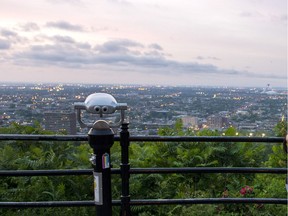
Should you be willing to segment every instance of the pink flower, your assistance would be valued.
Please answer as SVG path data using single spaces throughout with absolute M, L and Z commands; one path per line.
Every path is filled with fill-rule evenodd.
M 244 196 L 246 194 L 251 194 L 253 192 L 253 188 L 249 186 L 246 186 L 242 188 L 241 187 L 240 194 Z

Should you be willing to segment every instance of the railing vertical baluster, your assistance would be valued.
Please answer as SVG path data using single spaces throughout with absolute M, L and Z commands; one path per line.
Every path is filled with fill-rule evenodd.
M 121 166 L 120 164 L 121 172 L 122 188 L 121 203 L 121 207 L 120 216 L 129 216 L 133 214 L 131 214 L 130 205 L 129 182 L 130 175 L 129 152 L 129 147 L 130 143 L 129 138 L 129 134 L 128 127 L 129 123 L 122 123 L 121 128 L 120 136 L 121 154 Z

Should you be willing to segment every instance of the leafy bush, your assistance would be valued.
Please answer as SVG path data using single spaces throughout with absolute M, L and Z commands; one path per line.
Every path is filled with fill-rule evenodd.
M 287 167 L 287 156 L 284 152 L 281 145 L 274 145 L 271 149 L 271 145 L 250 143 L 215 143 L 197 142 L 189 143 L 185 142 L 175 143 L 144 143 L 140 142 L 130 144 L 130 161 L 131 167 Z M 161 198 L 173 199 L 221 197 L 239 197 L 248 196 L 261 198 L 265 197 L 286 198 L 287 194 L 285 188 L 285 176 L 268 174 L 196 174 L 139 174 L 130 176 L 130 193 L 132 199 L 154 199 Z M 0 148 L 0 170 L 74 169 L 91 169 L 89 159 L 92 150 L 86 142 L 59 142 L 31 141 L 2 141 Z M 4 202 L 15 201 L 49 201 L 72 200 L 93 200 L 93 176 L 35 176 L 33 177 L 6 177 L 0 179 L 0 201 Z M 256 205 L 240 204 L 199 205 L 139 206 L 132 206 L 133 215 L 145 216 L 154 215 L 223 215 L 286 215 L 286 205 Z M 69 207 L 63 208 L 0 209 L 0 215 L 91 215 L 95 212 L 93 207 Z M 204 130 L 197 132 L 183 129 L 181 121 L 177 121 L 174 128 L 159 128 L 159 136 L 221 136 L 217 131 Z M 44 130 L 37 124 L 33 127 L 13 124 L 8 128 L 0 128 L 0 133 L 27 134 L 52 134 Z M 119 175 L 112 175 L 112 199 L 119 199 L 121 194 L 121 180 Z M 119 167 L 121 155 L 120 145 L 116 141 L 111 150 L 111 159 L 114 168 Z M 285 125 L 279 123 L 275 128 L 275 134 L 281 136 L 286 133 Z M 229 128 L 224 132 L 226 136 L 235 136 L 237 131 L 233 128 Z M 112 207 L 115 215 L 119 215 L 119 207 Z

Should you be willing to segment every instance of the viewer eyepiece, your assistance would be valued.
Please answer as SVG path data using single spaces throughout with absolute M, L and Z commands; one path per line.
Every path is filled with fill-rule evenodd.
M 77 119 L 81 127 L 93 127 L 93 126 L 85 124 L 81 119 L 81 110 L 86 110 L 88 113 L 101 115 L 100 116 L 100 118 L 103 117 L 103 114 L 112 114 L 119 110 L 121 111 L 121 119 L 119 123 L 123 123 L 124 119 L 124 110 L 127 110 L 127 104 L 125 103 L 117 103 L 116 99 L 111 95 L 106 93 L 93 93 L 88 96 L 84 102 L 82 102 L 74 103 L 74 109 L 76 109 L 77 113 Z

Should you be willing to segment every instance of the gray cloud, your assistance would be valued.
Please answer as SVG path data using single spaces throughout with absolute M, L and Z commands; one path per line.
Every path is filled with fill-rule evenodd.
M 68 36 L 63 36 L 58 35 L 54 36 L 50 38 L 48 38 L 56 42 L 57 44 L 57 42 L 64 43 L 76 43 L 76 42 L 72 37 Z
M 0 50 L 5 50 L 10 48 L 11 46 L 10 42 L 6 40 L 1 40 L 0 38 Z
M 46 26 L 49 27 L 58 28 L 64 30 L 73 31 L 77 31 L 81 32 L 85 30 L 84 29 L 81 25 L 75 25 L 65 21 L 59 21 L 57 22 L 50 22 L 46 23 Z
M 196 59 L 199 60 L 217 60 L 218 61 L 222 59 L 216 58 L 218 57 L 208 56 L 197 56 Z
M 154 43 L 152 44 L 150 44 L 149 47 L 150 48 L 158 50 L 161 50 L 162 52 L 163 48 L 158 44 Z
M 23 52 L 16 53 L 14 57 L 15 61 L 15 64 L 40 66 L 45 67 L 52 65 L 60 67 L 68 68 L 72 67 L 77 68 L 81 68 L 83 64 L 85 65 L 89 64 L 89 52 L 84 51 L 74 47 L 70 45 L 64 45 L 59 44 L 55 45 L 35 45 L 30 47 L 30 50 Z
M 14 54 L 15 61 L 24 63 L 34 64 L 38 66 L 56 65 L 60 67 L 89 68 L 99 65 L 104 66 L 108 69 L 113 67 L 114 68 L 125 69 L 129 70 L 134 69 L 148 73 L 157 73 L 165 75 L 172 74 L 211 74 L 242 75 L 256 77 L 263 77 L 246 71 L 222 69 L 212 64 L 202 64 L 195 62 L 183 62 L 167 59 L 164 54 L 150 54 L 158 51 L 157 46 L 152 49 L 150 45 L 146 46 L 143 44 L 130 40 L 115 40 L 104 43 L 93 48 L 92 46 L 88 45 L 83 49 L 83 43 L 77 42 L 73 39 L 69 37 L 55 36 L 53 39 L 55 44 L 45 45 L 38 45 L 30 46 L 28 50 Z M 137 52 L 133 49 L 138 49 L 138 52 Z
M 23 43 L 25 43 L 26 39 L 25 37 L 22 37 L 18 35 L 19 34 L 14 31 L 8 30 L 10 29 L 3 28 L 1 29 L 0 27 L 0 38 L 2 41 L 2 47 L 6 47 L 8 46 L 8 45 L 6 44 L 10 44 L 9 46 L 13 44 L 16 44 L 20 42 Z M 8 48 L 4 48 L 6 49 Z
M 26 32 L 39 31 L 40 29 L 40 28 L 36 23 L 30 22 L 29 23 L 21 24 L 19 26 L 21 30 Z
M 130 49 L 128 48 L 135 47 L 133 48 L 139 47 L 137 48 L 141 48 L 145 47 L 141 44 L 137 42 L 130 40 L 124 39 L 120 39 L 122 40 L 116 40 L 105 42 L 104 44 L 96 46 L 95 49 L 101 53 L 126 53 L 130 52 Z
M 243 11 L 239 13 L 239 16 L 245 18 L 252 18 L 260 20 L 263 20 L 269 22 L 282 23 L 287 24 L 287 14 L 275 14 L 261 13 L 257 11 Z
M 84 43 L 75 41 L 74 39 L 69 36 L 63 36 L 57 35 L 53 37 L 50 39 L 56 43 L 56 44 L 59 43 L 65 44 L 69 44 L 77 48 L 82 49 L 90 49 L 91 47 L 92 46 L 88 43 Z
M 19 35 L 15 32 L 7 29 L 1 29 L 0 32 L 1 36 L 9 38 L 7 37 L 16 37 Z

